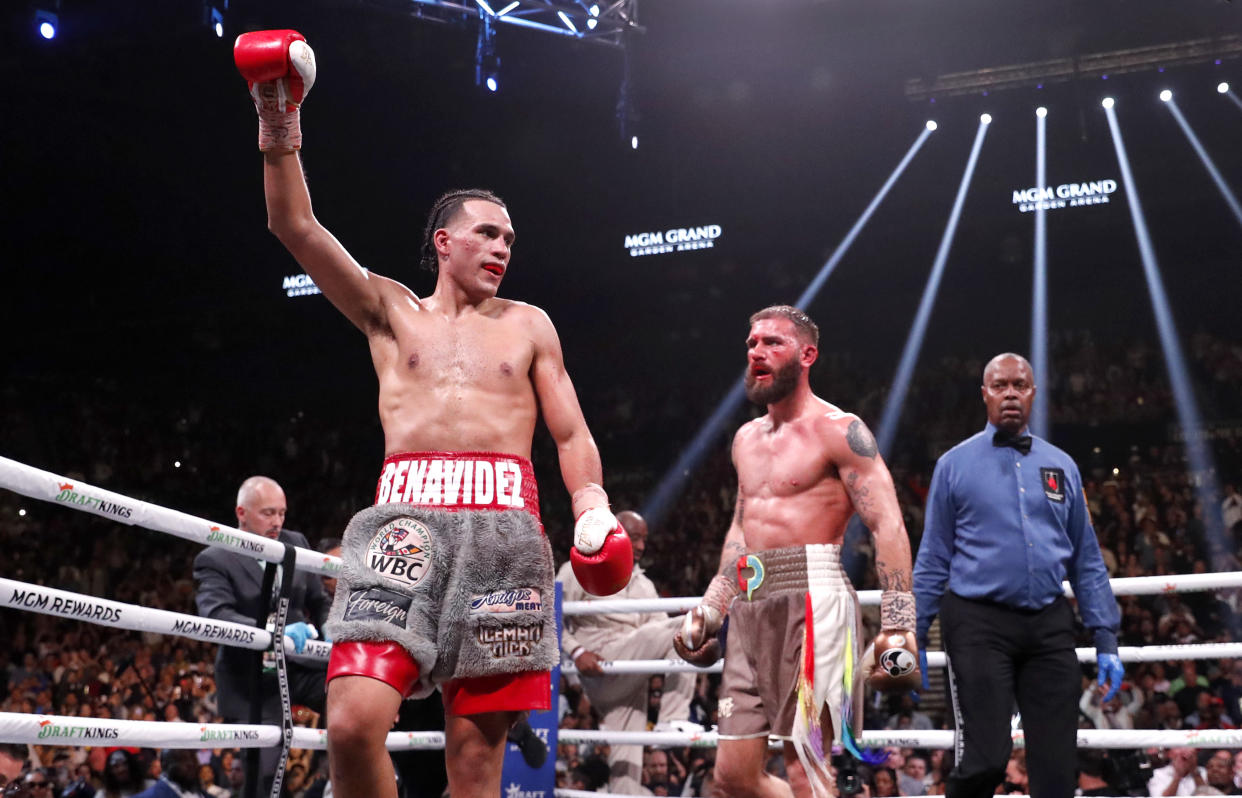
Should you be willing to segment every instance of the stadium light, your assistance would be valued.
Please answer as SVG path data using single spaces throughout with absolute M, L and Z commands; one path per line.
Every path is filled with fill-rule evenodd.
M 58 14 L 51 11 L 40 9 L 35 9 L 35 28 L 41 38 L 48 41 L 54 40 L 59 30 L 59 23 Z
M 992 121 L 992 117 L 989 113 L 985 113 L 980 116 L 980 123 L 984 125 L 989 125 Z
M 937 130 L 938 124 L 933 120 L 928 120 L 925 125 L 926 131 L 933 131 Z
M 1110 97 L 1105 97 L 1101 102 L 1102 107 L 1106 109 L 1112 109 L 1115 104 L 1114 98 Z
M 697 431 L 694 437 L 679 454 L 676 461 L 665 473 L 643 506 L 642 514 L 651 526 L 658 526 L 680 494 L 690 475 L 704 459 L 723 433 L 726 423 L 737 414 L 745 399 L 744 374 L 738 378 Z M 813 301 L 854 241 L 930 135 L 930 130 L 925 129 L 919 135 L 880 189 L 814 278 L 794 303 L 798 307 L 805 308 Z
M 1037 117 L 1041 118 L 1045 118 L 1048 112 L 1046 107 L 1041 106 L 1036 109 L 1036 113 Z
M 1171 90 L 1165 89 L 1160 92 L 1159 97 L 1160 100 L 1165 103 L 1169 103 L 1173 97 Z

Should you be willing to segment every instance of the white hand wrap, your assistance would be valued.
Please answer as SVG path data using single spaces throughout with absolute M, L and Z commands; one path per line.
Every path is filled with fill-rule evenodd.
M 572 496 L 572 512 L 575 520 L 588 510 L 598 508 L 608 509 L 609 505 L 607 494 L 601 486 L 595 483 L 588 483 L 575 491 Z
M 881 601 L 880 618 L 881 630 L 902 630 L 913 631 L 916 627 L 917 614 L 915 598 L 911 592 L 887 590 L 882 593 Z
M 590 508 L 580 515 L 575 523 L 574 534 L 574 547 L 581 553 L 585 555 L 594 554 L 600 550 L 608 536 L 617 528 L 618 522 L 611 512 L 605 508 Z

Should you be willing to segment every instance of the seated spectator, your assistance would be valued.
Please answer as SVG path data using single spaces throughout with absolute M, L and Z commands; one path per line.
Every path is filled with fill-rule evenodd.
M 1232 770 L 1234 756 L 1229 750 L 1217 750 L 1208 760 L 1205 765 L 1206 782 L 1208 786 L 1226 795 L 1237 795 L 1242 794 L 1242 788 L 1237 787 L 1234 783 Z
M 897 784 L 897 776 L 894 770 L 889 767 L 882 766 L 875 769 L 867 785 L 870 792 L 871 798 L 888 798 L 899 795 Z
M 1149 795 L 1154 796 L 1192 795 L 1206 784 L 1206 771 L 1197 765 L 1196 753 L 1194 748 L 1173 748 L 1168 753 L 1168 764 L 1154 771 L 1148 782 Z

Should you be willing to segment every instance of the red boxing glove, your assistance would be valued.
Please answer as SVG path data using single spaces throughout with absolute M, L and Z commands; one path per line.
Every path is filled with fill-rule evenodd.
M 300 105 L 313 84 L 317 72 L 313 51 L 300 33 L 292 30 L 272 30 L 247 33 L 237 37 L 234 48 L 235 63 L 246 80 L 257 109 L 260 123 L 259 150 L 297 150 L 301 147 Z
M 607 508 L 596 507 L 585 511 L 578 518 L 575 524 L 574 546 L 570 553 L 571 567 L 576 577 L 586 592 L 598 596 L 612 595 L 625 588 L 631 577 L 634 562 L 632 544 L 625 529 Z
M 868 680 L 873 688 L 882 692 L 902 692 L 920 689 L 922 679 L 914 633 L 907 630 L 891 630 L 880 633 L 864 654 L 859 666 L 870 669 Z

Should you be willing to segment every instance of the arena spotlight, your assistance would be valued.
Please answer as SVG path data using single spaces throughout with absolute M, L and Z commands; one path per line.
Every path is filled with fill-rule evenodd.
M 1217 87 L 1217 92 L 1221 94 L 1225 94 L 1229 92 L 1230 87 L 1227 82 L 1220 82 Z
M 501 61 L 496 51 L 495 37 L 496 33 L 495 14 L 489 14 L 481 18 L 476 46 L 475 61 L 475 79 L 476 85 L 485 88 L 489 92 L 494 93 L 498 91 Z M 490 9 L 485 2 L 480 1 L 480 7 Z
M 23 508 L 18 510 L 18 513 L 19 517 L 24 517 L 27 515 L 27 511 Z
M 1041 202 L 1036 204 L 1034 215 L 1034 231 L 1030 360 L 1033 372 L 1032 376 L 1037 389 L 1034 397 L 1030 422 L 1031 429 L 1036 435 L 1047 436 L 1051 429 L 1048 421 L 1050 391 L 1044 388 L 1048 385 L 1047 324 L 1047 229 L 1046 220 L 1047 210 Z M 1046 152 L 1046 108 L 1037 109 L 1035 185 L 1042 191 L 1047 185 Z
M 571 18 L 563 11 L 557 11 L 557 15 L 568 30 L 575 34 L 579 33 Z
M 643 507 L 642 513 L 650 525 L 657 526 L 668 512 L 692 473 L 725 433 L 725 424 L 737 414 L 745 399 L 744 371 L 697 431 L 693 439 L 682 451 L 672 466 L 666 471 Z M 874 197 L 811 282 L 795 302 L 796 306 L 805 309 L 815 298 L 859 234 L 930 135 L 931 131 L 924 128 Z
M 985 113 L 980 116 L 980 123 L 984 125 L 989 125 L 992 121 L 992 117 L 989 113 Z
M 202 5 L 202 16 L 203 22 L 213 33 L 218 38 L 224 38 L 224 13 L 228 7 L 228 0 L 205 0 Z
M 635 150 L 638 149 L 639 144 L 639 140 L 637 135 L 631 136 L 631 148 Z
M 600 9 L 598 4 L 592 4 L 588 10 L 589 16 L 587 23 L 587 28 L 590 30 L 594 30 L 598 24 L 598 20 Z
M 1106 109 L 1112 109 L 1115 104 L 1114 98 L 1110 97 L 1104 97 L 1101 102 L 1102 107 Z
M 495 13 L 497 17 L 503 17 L 510 12 L 519 6 L 518 0 L 513 1 Z
M 916 363 L 918 359 L 965 200 L 990 122 L 990 117 L 984 113 L 980 122 L 955 200 L 917 311 L 906 340 L 898 368 L 885 404 L 877 437 L 880 453 L 886 458 L 896 435 L 898 423 Z
M 1036 109 L 1036 113 L 1037 117 L 1041 118 L 1045 118 L 1048 112 L 1046 107 L 1041 106 Z
M 936 131 L 938 126 L 935 120 L 929 120 L 925 123 L 925 127 L 927 131 Z
M 41 38 L 48 41 L 54 40 L 59 30 L 59 23 L 58 14 L 51 11 L 40 9 L 36 9 L 34 18 L 35 28 Z
M 1169 103 L 1173 99 L 1173 94 L 1171 90 L 1165 89 L 1160 92 L 1159 97 L 1160 100 L 1165 103 Z
M 1240 226 L 1242 226 L 1242 206 L 1222 174 L 1183 115 L 1176 102 L 1168 102 L 1167 107 L 1211 177 L 1229 208 Z
M 1213 454 L 1208 441 L 1198 433 L 1202 428 L 1202 421 L 1171 309 L 1122 136 L 1116 113 L 1110 108 L 1106 113 L 1128 203 L 1136 240 L 1170 385 L 1173 391 L 1177 416 L 1184 435 L 1189 471 L 1200 476 L 1194 486 L 1197 498 L 1203 510 L 1209 545 L 1224 543 L 1211 515 L 1219 506 L 1220 497 Z

